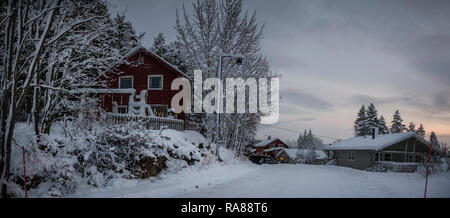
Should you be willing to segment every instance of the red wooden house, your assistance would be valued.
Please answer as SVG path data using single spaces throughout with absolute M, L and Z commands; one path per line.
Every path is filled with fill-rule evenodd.
M 267 139 L 260 142 L 254 145 L 255 148 L 251 151 L 255 155 L 257 155 L 269 156 L 276 160 L 276 154 L 277 156 L 278 152 L 284 148 L 289 148 L 289 146 L 284 143 L 284 142 L 277 138 L 273 138 L 269 137 Z
M 141 91 L 146 90 L 145 103 L 150 105 L 154 115 L 161 117 L 167 117 L 169 109 L 171 108 L 171 99 L 180 90 L 171 90 L 171 84 L 173 80 L 180 77 L 184 77 L 190 79 L 187 75 L 154 53 L 140 46 L 138 46 L 131 51 L 117 64 L 110 69 L 101 79 L 106 82 L 108 91 L 101 94 L 100 99 L 102 108 L 107 112 L 126 114 L 129 112 L 129 99 L 135 89 L 135 95 L 139 95 Z M 175 118 L 185 120 L 185 113 L 175 114 Z

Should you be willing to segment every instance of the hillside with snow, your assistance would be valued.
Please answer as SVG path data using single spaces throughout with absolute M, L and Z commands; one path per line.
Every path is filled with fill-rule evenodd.
M 215 147 L 202 135 L 195 131 L 178 131 L 169 129 L 159 130 L 149 130 L 138 124 L 103 126 L 98 123 L 94 123 L 89 127 L 82 128 L 70 122 L 66 129 L 62 128 L 63 123 L 54 126 L 51 135 L 43 135 L 37 145 L 32 126 L 25 123 L 17 125 L 15 133 L 18 145 L 25 145 L 26 170 L 29 197 L 60 197 L 68 195 L 79 189 L 88 190 L 111 186 L 119 181 L 140 182 L 149 182 L 159 179 L 161 173 L 167 174 L 175 172 L 184 168 L 206 166 L 216 162 L 213 153 Z M 18 197 L 24 197 L 23 182 L 23 166 L 22 151 L 18 146 L 14 146 L 12 169 L 16 184 L 13 193 Z

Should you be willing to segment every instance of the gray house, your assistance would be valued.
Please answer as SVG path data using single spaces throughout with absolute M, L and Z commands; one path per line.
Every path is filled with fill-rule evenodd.
M 349 167 L 356 169 L 367 169 L 377 164 L 381 163 L 393 165 L 417 165 L 426 161 L 429 153 L 429 142 L 420 136 L 413 132 L 402 132 L 404 133 L 385 134 L 383 135 L 375 134 L 367 136 L 353 137 L 325 147 L 323 150 L 328 152 L 329 157 L 335 161 L 335 165 Z M 432 162 L 438 162 L 443 153 L 440 149 L 433 147 L 432 152 Z

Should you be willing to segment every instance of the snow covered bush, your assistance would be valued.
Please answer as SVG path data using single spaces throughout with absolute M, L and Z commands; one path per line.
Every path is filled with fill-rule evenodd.
M 210 164 L 213 156 L 211 147 L 208 140 L 196 131 L 177 131 L 168 129 L 162 130 L 150 130 L 138 123 L 132 123 L 120 125 L 109 125 L 101 126 L 102 122 L 92 122 L 89 128 L 81 130 L 74 120 L 65 125 L 61 122 L 54 126 L 51 135 L 42 135 L 40 142 L 36 143 L 32 126 L 25 123 L 20 123 L 15 132 L 18 144 L 25 145 L 26 153 L 27 181 L 30 197 L 57 197 L 66 195 L 75 191 L 77 187 L 83 186 L 92 187 L 104 187 L 109 185 L 116 179 L 145 179 L 159 175 L 163 171 L 176 171 L 193 164 Z M 14 161 L 13 166 L 14 184 L 9 184 L 11 196 L 23 196 L 23 167 L 21 150 L 15 146 L 13 154 Z

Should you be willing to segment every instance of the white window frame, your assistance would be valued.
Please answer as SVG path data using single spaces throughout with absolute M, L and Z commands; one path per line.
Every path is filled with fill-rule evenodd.
M 164 86 L 163 88 L 164 85 L 162 84 L 164 84 L 163 79 L 164 81 L 164 76 L 161 74 L 157 74 L 159 75 L 148 75 L 147 86 L 148 90 L 163 90 Z M 161 88 L 150 88 L 150 78 L 153 77 L 161 77 Z
M 118 84 L 119 82 L 118 86 L 120 90 L 121 88 L 121 79 L 124 78 L 131 78 L 131 88 L 134 88 L 134 77 L 132 76 L 120 76 L 119 79 Z
M 355 161 L 355 151 L 347 151 L 347 160 L 350 161 Z

